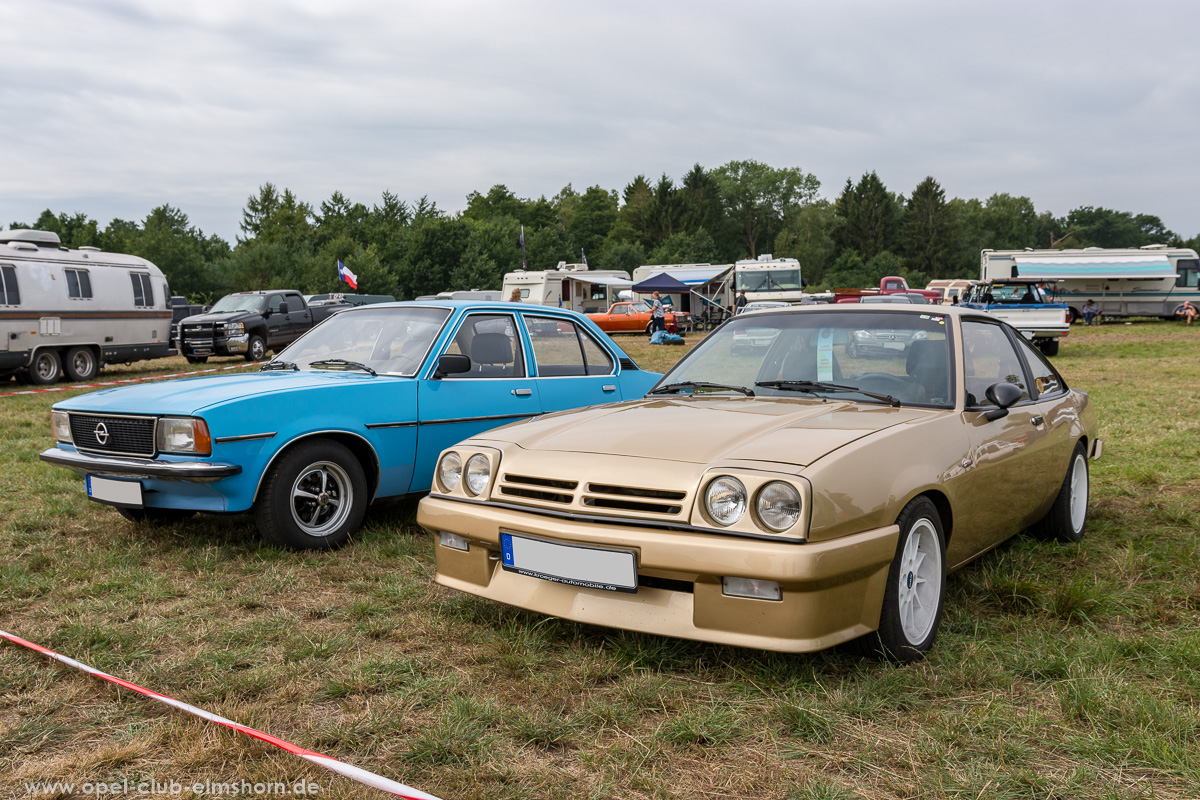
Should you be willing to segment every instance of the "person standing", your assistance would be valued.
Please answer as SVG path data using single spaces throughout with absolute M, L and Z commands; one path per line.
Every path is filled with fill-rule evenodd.
M 652 296 L 652 303 L 651 326 L 650 331 L 651 335 L 660 330 L 665 330 L 665 310 L 662 302 L 660 293 L 655 291 Z
M 510 298 L 510 302 L 522 302 L 521 291 L 519 288 L 514 288 L 511 293 Z
M 735 300 L 735 314 L 740 313 L 746 305 L 748 301 L 746 295 L 745 290 L 740 290 Z

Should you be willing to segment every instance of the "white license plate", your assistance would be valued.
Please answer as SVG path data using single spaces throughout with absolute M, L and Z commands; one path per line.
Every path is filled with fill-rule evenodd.
M 91 475 L 86 475 L 86 483 L 88 496 L 94 500 L 106 503 L 139 508 L 143 507 L 143 498 L 141 482 L 130 480 L 117 480 Z
M 502 557 L 503 568 L 520 574 L 574 586 L 620 592 L 637 592 L 636 557 L 634 551 L 609 549 L 585 545 L 564 544 L 508 533 L 501 533 Z
M 884 342 L 882 346 L 886 349 L 899 350 L 904 350 L 906 345 L 902 342 Z

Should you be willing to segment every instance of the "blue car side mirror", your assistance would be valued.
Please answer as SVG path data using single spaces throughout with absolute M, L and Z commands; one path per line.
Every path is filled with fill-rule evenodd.
M 439 357 L 436 369 L 433 375 L 433 379 L 440 379 L 448 375 L 457 374 L 469 371 L 471 367 L 471 362 L 469 356 L 458 354 L 444 354 Z

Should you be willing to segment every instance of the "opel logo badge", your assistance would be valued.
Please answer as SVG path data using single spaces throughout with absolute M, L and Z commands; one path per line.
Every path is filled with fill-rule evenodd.
M 94 431 L 95 437 L 98 443 L 102 445 L 106 444 L 109 438 L 109 433 L 107 428 L 103 422 L 96 424 Z

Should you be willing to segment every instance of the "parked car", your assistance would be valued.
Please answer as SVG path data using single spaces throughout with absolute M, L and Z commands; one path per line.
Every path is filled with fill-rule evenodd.
M 519 607 L 585 623 L 704 641 L 789 652 L 813 651 L 850 641 L 900 660 L 917 660 L 933 646 L 942 614 L 947 575 L 1026 527 L 1070 541 L 1081 539 L 1087 520 L 1088 460 L 1102 455 L 1095 410 L 1017 330 L 984 313 L 953 307 L 855 305 L 797 307 L 733 317 L 692 350 L 641 400 L 570 412 L 472 437 L 442 454 L 431 493 L 419 505 L 418 522 L 434 535 L 439 584 Z M 906 331 L 912 345 L 885 358 L 853 356 L 848 348 L 855 331 Z M 777 330 L 772 345 L 736 360 L 727 355 L 733 335 L 747 326 Z
M 171 521 L 200 512 L 253 512 L 268 542 L 299 549 L 335 547 L 345 542 L 361 522 L 368 503 L 381 498 L 428 491 L 437 454 L 453 442 L 496 426 L 554 411 L 642 396 L 660 375 L 642 371 L 614 342 L 578 313 L 544 307 L 433 301 L 364 306 L 340 312 L 306 334 L 258 372 L 214 378 L 193 378 L 98 391 L 57 403 L 50 414 L 57 446 L 42 452 L 41 459 L 85 475 L 88 495 L 135 521 Z M 474 463 L 463 464 L 467 481 L 474 482 Z M 542 321 L 551 323 L 548 336 L 538 331 Z
M 185 318 L 178 323 L 177 349 L 191 364 L 205 363 L 210 356 L 243 355 L 247 361 L 255 362 L 263 360 L 269 351 L 279 352 L 317 324 L 337 312 L 352 307 L 347 303 L 321 304 L 310 306 L 299 292 L 294 290 L 266 290 L 235 293 L 224 296 L 206 312 Z
M 588 318 L 607 333 L 649 333 L 652 313 L 651 305 L 641 301 L 612 303 L 607 312 L 588 314 Z M 681 319 L 668 305 L 663 317 L 667 330 L 675 331 Z

